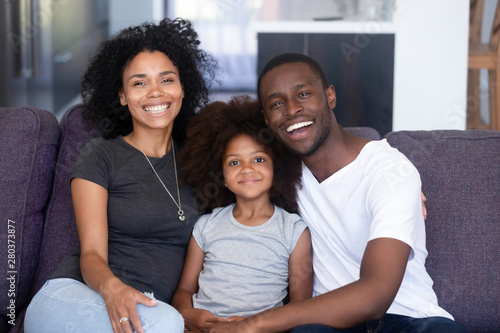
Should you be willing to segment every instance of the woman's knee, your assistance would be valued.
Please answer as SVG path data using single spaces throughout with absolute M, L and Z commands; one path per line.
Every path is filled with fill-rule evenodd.
M 26 333 L 33 332 L 80 332 L 78 331 L 112 332 L 111 325 L 104 301 L 101 296 L 83 283 L 69 279 L 49 280 L 35 296 L 27 309 L 25 320 L 25 329 Z M 164 302 L 159 301 L 156 306 L 148 307 L 141 304 L 137 305 L 138 314 L 145 332 L 150 333 L 160 332 L 164 333 L 171 332 L 184 332 L 184 322 L 182 317 L 176 309 Z
M 138 303 L 137 309 L 139 317 L 143 326 L 144 332 L 148 333 L 163 332 L 161 333 L 176 332 L 184 332 L 184 320 L 178 311 L 170 305 L 164 302 L 158 301 L 158 304 L 152 307 L 148 307 Z
M 24 327 L 26 332 L 77 332 L 90 326 L 98 328 L 102 332 L 108 332 L 112 331 L 104 303 L 100 295 L 96 293 L 85 285 L 77 281 L 66 279 L 56 279 L 47 281 L 37 294 L 33 298 L 27 309 L 24 322 Z

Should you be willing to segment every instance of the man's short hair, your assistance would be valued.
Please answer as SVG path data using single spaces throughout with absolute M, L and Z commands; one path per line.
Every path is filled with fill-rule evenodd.
M 292 63 L 306 63 L 318 77 L 321 81 L 324 88 L 327 89 L 328 85 L 326 77 L 321 67 L 316 60 L 310 57 L 303 54 L 297 53 L 285 53 L 274 57 L 268 61 L 261 72 L 258 79 L 257 89 L 257 93 L 260 101 L 260 94 L 261 80 L 263 76 L 273 69 L 281 65 Z

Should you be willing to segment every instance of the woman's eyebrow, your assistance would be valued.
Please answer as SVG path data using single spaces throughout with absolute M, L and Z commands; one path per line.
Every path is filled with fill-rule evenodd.
M 128 80 L 130 80 L 134 78 L 144 78 L 148 75 L 146 74 L 138 73 L 140 74 L 134 74 L 129 77 Z M 177 74 L 175 71 L 162 71 L 164 72 L 160 72 L 159 75 L 162 76 L 170 74 L 178 75 Z

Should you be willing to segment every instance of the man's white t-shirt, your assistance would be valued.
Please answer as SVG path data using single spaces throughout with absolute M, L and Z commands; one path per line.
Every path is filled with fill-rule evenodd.
M 425 228 L 422 210 L 420 175 L 410 161 L 396 149 L 391 147 L 385 140 L 372 141 L 365 145 L 355 160 L 319 184 L 309 169 L 303 164 L 302 188 L 298 192 L 300 214 L 309 226 L 313 246 L 314 282 L 314 296 L 322 294 L 353 282 L 359 279 L 360 265 L 366 245 L 371 240 L 379 238 L 394 238 L 407 244 L 412 248 L 402 284 L 393 303 L 386 312 L 419 318 L 437 316 L 453 319 L 450 314 L 438 306 L 437 298 L 432 288 L 433 283 L 424 266 L 427 255 L 425 239 Z

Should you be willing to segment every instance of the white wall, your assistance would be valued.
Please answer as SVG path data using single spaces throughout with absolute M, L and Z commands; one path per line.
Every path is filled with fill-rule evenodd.
M 397 0 L 393 20 L 394 28 L 396 33 L 395 46 L 394 110 L 393 119 L 393 130 L 465 129 L 466 118 L 468 33 L 469 0 Z
M 138 25 L 148 21 L 158 21 L 163 18 L 165 13 L 163 0 L 110 0 L 109 15 L 109 32 L 111 36 L 118 31 L 133 25 Z

